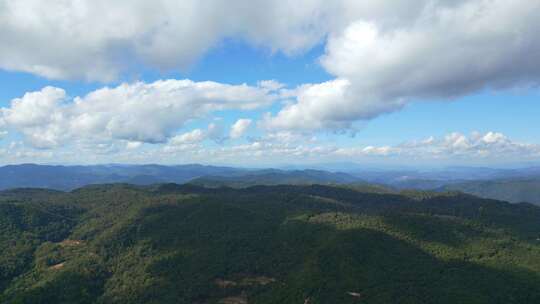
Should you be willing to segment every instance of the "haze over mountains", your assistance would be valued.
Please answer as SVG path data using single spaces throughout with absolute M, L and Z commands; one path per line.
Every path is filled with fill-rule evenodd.
M 306 169 L 287 170 L 283 169 L 253 169 L 216 166 L 208 166 L 195 164 L 171 166 L 157 165 L 124 165 L 58 166 L 27 164 L 0 167 L 0 190 L 15 188 L 42 188 L 67 191 L 92 184 L 121 183 L 140 185 L 148 185 L 166 183 L 190 183 L 212 187 L 245 187 L 257 185 L 278 185 L 282 184 L 303 185 L 315 184 L 361 186 L 369 185 L 395 192 L 407 189 L 442 191 L 460 191 L 483 197 L 515 202 L 527 202 L 540 204 L 540 168 L 534 167 L 519 169 L 495 169 L 489 168 L 455 167 L 437 170 L 416 171 L 412 170 L 363 170 L 351 165 L 349 170 L 338 172 L 322 170 Z

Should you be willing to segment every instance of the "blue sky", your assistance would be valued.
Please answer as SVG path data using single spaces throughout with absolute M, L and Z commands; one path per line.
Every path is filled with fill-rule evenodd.
M 483 165 L 495 166 L 537 163 L 540 158 L 539 60 L 540 42 L 533 31 L 538 19 L 534 13 L 536 4 L 522 1 L 510 12 L 503 1 L 477 1 L 451 6 L 420 1 L 416 3 L 423 13 L 414 13 L 399 3 L 382 6 L 374 2 L 360 7 L 345 1 L 336 6 L 319 1 L 306 1 L 305 8 L 292 8 L 281 2 L 266 2 L 268 12 L 256 17 L 232 12 L 233 21 L 225 16 L 228 9 L 220 0 L 210 7 L 202 8 L 192 1 L 183 2 L 193 13 L 193 19 L 181 21 L 174 13 L 145 17 L 143 2 L 109 4 L 112 18 L 104 20 L 102 26 L 92 26 L 98 6 L 86 1 L 82 7 L 53 0 L 50 6 L 28 1 L 4 1 L 5 26 L 0 31 L 0 150 L 0 164 L 28 162 L 47 163 L 198 163 L 276 166 L 289 163 L 311 164 L 344 161 L 375 165 Z M 53 25 L 38 22 L 54 15 L 59 9 L 83 11 L 82 15 L 63 17 L 65 22 Z M 162 0 L 156 8 L 170 9 L 174 2 Z M 116 20 L 131 20 L 130 26 L 115 28 Z M 501 11 L 507 14 L 502 26 L 494 26 Z M 470 10 L 481 15 L 476 20 L 465 18 Z M 205 17 L 222 11 L 214 21 L 205 23 Z M 274 16 L 283 16 L 281 23 L 275 24 Z M 443 11 L 451 16 L 441 20 Z

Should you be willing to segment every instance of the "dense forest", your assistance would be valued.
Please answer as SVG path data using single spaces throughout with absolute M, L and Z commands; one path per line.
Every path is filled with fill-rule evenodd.
M 70 192 L 18 188 L 0 193 L 0 303 L 348 303 L 540 303 L 540 208 L 529 204 L 513 204 L 456 193 L 403 192 L 398 194 L 373 191 L 362 191 L 362 187 L 304 186 L 257 186 L 239 189 L 223 187 L 208 188 L 196 185 L 165 184 L 150 186 L 111 184 L 84 187 Z

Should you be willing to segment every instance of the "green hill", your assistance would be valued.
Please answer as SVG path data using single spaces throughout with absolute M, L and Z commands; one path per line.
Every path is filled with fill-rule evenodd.
M 338 173 L 316 170 L 296 170 L 288 171 L 272 169 L 260 170 L 248 173 L 229 176 L 205 176 L 193 179 L 188 183 L 208 187 L 223 187 L 242 188 L 259 185 L 301 185 L 324 184 L 326 185 L 360 183 L 359 179 L 348 174 L 344 173 Z
M 507 201 L 516 203 L 523 202 L 527 202 L 540 205 L 540 179 L 536 178 L 531 178 L 529 179 L 511 179 L 499 180 L 477 181 L 466 182 L 457 184 L 448 185 L 443 188 L 445 190 L 449 190 L 460 191 L 482 197 Z
M 41 190 L 23 189 L 0 193 L 0 303 L 357 303 L 540 303 L 540 208 L 527 204 L 512 204 L 459 194 L 399 194 L 365 193 L 353 189 L 325 186 L 259 186 L 239 189 L 227 188 L 206 188 L 194 185 L 165 184 L 154 186 L 109 185 L 90 186 L 67 193 Z

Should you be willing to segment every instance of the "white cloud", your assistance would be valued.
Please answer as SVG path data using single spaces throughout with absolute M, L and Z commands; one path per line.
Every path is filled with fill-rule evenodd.
M 230 145 L 207 145 L 203 142 L 208 139 L 208 130 L 196 129 L 178 135 L 170 139 L 166 144 L 154 145 L 145 145 L 144 149 L 138 149 L 140 144 L 134 144 L 131 150 L 126 147 L 129 143 L 119 141 L 115 142 L 96 142 L 91 144 L 79 143 L 73 147 L 44 150 L 31 148 L 22 142 L 16 142 L 0 148 L 0 161 L 5 163 L 38 162 L 48 162 L 61 160 L 65 163 L 105 163 L 116 162 L 139 163 L 154 163 L 158 161 L 171 164 L 191 162 L 218 163 L 266 166 L 291 163 L 300 164 L 341 161 L 366 163 L 403 164 L 483 164 L 489 165 L 500 164 L 515 164 L 540 159 L 540 145 L 515 141 L 498 132 L 474 133 L 467 136 L 459 133 L 454 133 L 439 137 L 431 137 L 426 139 L 407 141 L 401 144 L 376 146 L 372 145 L 340 146 L 299 137 L 297 141 L 279 140 L 288 136 L 266 137 L 246 144 Z
M 95 0 L 66 1 L 61 0 L 0 0 L 0 67 L 7 70 L 22 71 L 56 79 L 81 79 L 105 81 L 114 80 L 121 73 L 142 66 L 165 70 L 176 70 L 190 65 L 207 51 L 227 38 L 242 39 L 250 44 L 289 54 L 294 54 L 307 50 L 321 42 L 329 35 L 334 35 L 355 20 L 362 20 L 379 23 L 383 29 L 410 26 L 428 6 L 451 8 L 464 1 L 423 0 L 409 1 L 376 0 L 370 1 L 342 0 L 329 1 L 321 0 L 299 0 L 292 2 L 276 0 L 245 0 L 241 1 L 209 0 L 203 2 L 196 0 L 157 0 L 150 2 L 142 0 L 119 0 L 115 1 Z
M 199 149 L 202 149 L 201 144 L 205 139 L 209 138 L 210 132 L 199 129 L 195 129 L 175 136 L 170 139 L 167 144 L 163 148 L 164 153 L 171 153 L 186 152 L 188 151 L 193 152 Z
M 266 88 L 273 91 L 277 91 L 287 86 L 275 80 L 262 80 L 264 81 L 259 81 L 258 86 L 264 88 Z
M 195 130 L 178 135 L 170 139 L 168 143 L 164 145 L 162 151 L 166 153 L 173 153 L 194 152 L 195 150 L 202 149 L 201 142 L 208 136 L 203 131 L 199 129 L 195 129 Z
M 198 143 L 205 139 L 206 136 L 204 132 L 200 129 L 194 129 L 192 131 L 178 135 L 170 139 L 169 143 L 175 145 L 187 144 L 194 143 Z
M 142 142 L 132 141 L 128 141 L 126 144 L 126 149 L 130 150 L 134 150 L 140 148 L 143 144 Z
M 413 1 L 412 6 L 421 6 L 417 14 L 400 16 L 395 6 L 389 5 L 389 1 L 380 1 L 382 11 L 387 9 L 396 13 L 396 21 L 392 22 L 383 14 L 372 18 L 364 17 L 349 23 L 344 30 L 331 32 L 326 45 L 326 53 L 321 59 L 322 66 L 337 78 L 328 82 L 303 86 L 298 89 L 295 101 L 282 109 L 276 116 L 266 117 L 266 125 L 271 128 L 313 130 L 350 128 L 355 121 L 371 119 L 380 115 L 399 110 L 410 101 L 452 99 L 485 89 L 496 90 L 540 85 L 540 42 L 536 29 L 540 27 L 540 1 L 476 0 L 450 3 L 443 1 Z
M 334 75 L 351 80 L 358 86 L 361 92 L 377 92 L 384 100 L 398 98 L 445 98 L 459 96 L 484 88 L 505 88 L 539 82 L 540 66 L 531 53 L 540 49 L 540 42 L 537 38 L 535 28 L 540 25 L 540 3 L 535 1 L 516 1 L 511 3 L 503 0 L 488 1 L 478 0 L 466 2 L 451 8 L 436 5 L 428 6 L 412 25 L 385 30 L 376 22 L 359 21 L 352 23 L 340 34 L 331 36 L 327 45 L 327 53 L 322 59 L 323 66 Z M 526 53 L 533 56 L 523 58 Z
M 262 46 L 287 53 L 295 53 L 308 48 L 319 42 L 327 30 L 323 21 L 326 4 L 321 0 L 306 0 L 291 2 L 258 0 L 240 1 L 209 0 L 203 2 L 196 0 L 157 0 L 150 2 L 142 0 L 121 0 L 117 1 L 95 0 L 68 1 L 58 0 L 42 1 L 38 0 L 0 0 L 0 68 L 27 72 L 55 79 L 83 78 L 89 80 L 111 81 L 120 73 L 130 69 L 130 64 L 144 65 L 164 70 L 184 68 L 222 40 L 229 37 L 237 37 L 257 46 Z
M 72 100 L 67 100 L 65 91 L 59 88 L 47 87 L 40 91 L 25 94 L 22 98 L 14 99 L 9 107 L 0 109 L 0 118 L 6 122 L 6 126 L 23 134 L 34 146 L 42 148 L 56 147 L 70 140 L 123 140 L 136 142 L 157 143 L 164 143 L 189 120 L 200 118 L 214 111 L 229 109 L 248 110 L 271 104 L 277 98 L 270 89 L 245 85 L 231 85 L 212 82 L 195 82 L 188 80 L 165 80 L 152 83 L 139 82 L 131 84 L 123 84 L 114 88 L 107 87 L 94 91 L 83 97 L 77 97 Z
M 287 141 L 267 140 L 263 139 L 247 144 L 224 147 L 216 150 L 206 151 L 215 159 L 232 162 L 244 161 L 250 159 L 254 161 L 263 161 L 272 163 L 297 162 L 346 161 L 390 161 L 400 163 L 404 161 L 432 163 L 459 163 L 464 164 L 471 163 L 509 163 L 530 160 L 537 160 L 540 156 L 540 145 L 513 141 L 501 133 L 489 132 L 484 134 L 474 133 L 468 136 L 458 133 L 449 134 L 441 138 L 431 137 L 423 140 L 413 141 L 408 141 L 398 145 L 375 146 L 371 145 L 365 146 L 340 147 L 315 141 L 301 140 L 294 142 Z
M 530 160 L 537 160 L 540 156 L 540 145 L 513 141 L 501 133 L 488 132 L 484 134 L 474 133 L 468 136 L 458 133 L 452 133 L 440 138 L 431 137 L 422 140 L 408 141 L 398 145 L 375 146 L 371 145 L 365 146 L 339 147 L 305 139 L 296 141 L 276 140 L 272 136 L 246 144 L 225 147 L 204 152 L 210 154 L 212 158 L 224 161 L 235 162 L 251 160 L 257 162 L 264 161 L 268 163 L 301 162 L 344 161 L 391 161 L 399 163 L 403 161 L 434 163 L 476 163 L 480 162 L 497 163 L 509 163 Z
M 194 129 L 190 131 L 183 133 L 177 135 L 169 139 L 165 146 L 163 147 L 163 151 L 167 153 L 173 153 L 184 152 L 191 151 L 189 152 L 194 153 L 199 150 L 201 154 L 204 149 L 202 145 L 205 140 L 211 140 L 217 143 L 221 144 L 227 139 L 224 135 L 222 126 L 218 124 L 214 123 L 210 123 L 206 130 L 198 129 Z
M 61 89 L 52 87 L 46 87 L 37 92 L 26 93 L 23 97 L 12 100 L 10 108 L 0 108 L 0 114 L 1 118 L 7 127 L 14 127 L 20 132 L 36 147 L 45 148 L 58 145 L 66 136 L 67 132 L 67 125 L 65 125 L 65 114 L 63 102 L 65 101 L 66 95 L 65 91 Z
M 266 105 L 280 98 L 287 103 L 276 115 L 267 114 L 261 124 L 275 134 L 296 134 L 318 130 L 339 131 L 353 129 L 356 122 L 399 110 L 412 101 L 450 99 L 486 89 L 506 89 L 540 84 L 540 43 L 536 30 L 540 25 L 540 2 L 527 0 L 419 0 L 411 1 L 301 0 L 292 2 L 259 0 L 241 1 L 210 0 L 204 2 L 193 0 L 160 0 L 78 1 L 0 0 L 0 69 L 28 72 L 51 78 L 111 81 L 123 72 L 146 68 L 170 70 L 186 67 L 223 39 L 234 38 L 275 51 L 293 54 L 307 50 L 321 42 L 325 43 L 325 53 L 319 64 L 335 78 L 326 82 L 301 85 L 292 90 L 283 90 L 284 85 L 274 80 L 260 82 L 255 86 L 174 80 L 128 84 L 96 90 L 85 96 L 72 99 L 61 89 L 48 87 L 13 101 L 11 106 L 0 110 L 0 130 L 18 131 L 37 148 L 57 147 L 67 142 L 121 140 L 125 147 L 139 143 L 166 143 L 188 122 L 214 111 L 230 109 L 252 109 Z M 217 123 L 207 129 L 205 137 L 221 143 L 228 137 L 223 126 Z M 473 137 L 453 136 L 448 140 L 456 152 L 476 141 Z M 373 147 L 365 152 L 391 155 L 396 150 Z M 485 145 L 504 144 L 494 135 L 482 141 Z
M 502 133 L 490 132 L 483 134 L 475 132 L 469 136 L 464 135 L 460 133 L 452 133 L 440 138 L 430 137 L 426 139 L 418 141 L 410 141 L 394 146 L 385 146 L 377 147 L 373 146 L 363 147 L 341 148 L 336 151 L 338 154 L 351 157 L 357 157 L 369 155 L 375 156 L 396 157 L 404 159 L 410 158 L 419 159 L 469 160 L 477 160 L 486 159 L 499 162 L 503 161 L 532 160 L 540 157 L 540 145 L 527 143 L 522 143 L 511 140 Z
M 238 119 L 231 127 L 229 135 L 231 139 L 237 139 L 243 136 L 250 126 L 253 120 L 249 119 Z
M 335 131 L 346 129 L 351 129 L 354 121 L 361 119 L 366 120 L 374 118 L 384 112 L 389 112 L 402 107 L 405 101 L 399 99 L 388 102 L 382 102 L 377 98 L 373 96 L 364 96 L 360 100 L 358 96 L 353 94 L 353 85 L 348 79 L 336 79 L 318 84 L 309 84 L 301 86 L 294 91 L 288 94 L 296 94 L 296 102 L 287 104 L 284 108 L 280 110 L 276 116 L 266 115 L 262 124 L 269 129 L 305 131 L 327 129 Z

